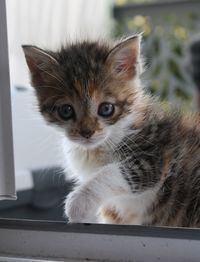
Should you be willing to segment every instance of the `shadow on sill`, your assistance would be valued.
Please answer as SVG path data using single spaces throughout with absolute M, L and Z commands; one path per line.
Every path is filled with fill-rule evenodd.
M 39 170 L 35 170 L 31 173 L 34 183 L 32 189 L 17 192 L 18 199 L 15 201 L 0 201 L 0 218 L 8 218 L 38 220 L 66 221 L 64 214 L 64 201 L 68 193 L 72 190 L 73 186 L 73 182 L 66 181 L 65 175 L 59 167 L 55 167 L 46 169 Z

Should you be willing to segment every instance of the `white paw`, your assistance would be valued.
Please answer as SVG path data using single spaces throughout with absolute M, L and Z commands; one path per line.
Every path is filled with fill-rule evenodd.
M 99 209 L 98 212 L 99 223 L 106 224 L 112 224 L 133 225 L 141 225 L 141 215 L 137 212 L 135 211 L 133 207 L 124 205 L 122 205 L 122 201 L 120 204 L 120 199 L 118 198 L 114 199 L 112 199 L 103 204 Z
M 65 213 L 68 218 L 70 223 L 75 223 L 79 222 L 80 223 L 88 223 L 95 222 L 96 210 L 96 206 L 95 199 L 94 195 L 91 194 L 90 190 L 79 188 L 69 194 L 66 199 L 65 206 Z

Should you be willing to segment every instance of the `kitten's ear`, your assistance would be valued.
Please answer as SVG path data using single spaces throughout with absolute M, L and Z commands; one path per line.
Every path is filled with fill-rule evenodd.
M 23 45 L 22 47 L 24 52 L 27 64 L 31 73 L 32 77 L 33 78 L 37 77 L 38 79 L 42 80 L 43 72 L 46 71 L 51 71 L 51 70 L 54 65 L 58 65 L 58 63 L 56 59 L 45 51 L 41 49 L 34 46 Z
M 124 80 L 130 80 L 137 74 L 137 70 L 139 66 L 140 55 L 140 51 L 141 35 L 135 35 L 133 36 L 128 38 L 124 40 L 114 47 L 110 52 L 107 58 L 107 62 L 109 65 L 113 73 L 118 77 Z

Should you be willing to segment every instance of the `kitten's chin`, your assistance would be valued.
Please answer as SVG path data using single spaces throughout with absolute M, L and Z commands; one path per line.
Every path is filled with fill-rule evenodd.
M 99 139 L 90 139 L 78 140 L 70 139 L 70 143 L 71 142 L 76 146 L 78 146 L 84 149 L 94 149 L 99 147 L 103 145 L 106 139 L 107 138 L 103 138 Z

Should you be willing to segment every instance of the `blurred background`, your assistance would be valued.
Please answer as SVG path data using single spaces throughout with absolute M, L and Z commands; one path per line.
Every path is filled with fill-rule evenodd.
M 61 134 L 53 128 L 46 125 L 37 110 L 37 104 L 29 80 L 27 68 L 21 47 L 22 44 L 36 45 L 40 47 L 55 50 L 66 42 L 71 42 L 81 39 L 90 39 L 97 40 L 102 38 L 110 41 L 139 32 L 143 32 L 143 39 L 142 52 L 145 59 L 146 71 L 142 76 L 147 92 L 158 95 L 166 111 L 172 105 L 179 106 L 185 111 L 200 112 L 200 4 L 199 0 L 102 0 L 29 0 L 7 0 L 7 19 L 9 51 L 12 103 L 15 161 L 15 165 L 18 200 L 12 202 L 4 201 L 0 202 L 0 217 L 19 218 L 27 219 L 64 220 L 63 211 L 63 200 L 72 187 L 72 183 L 66 180 L 66 175 L 62 169 Z

